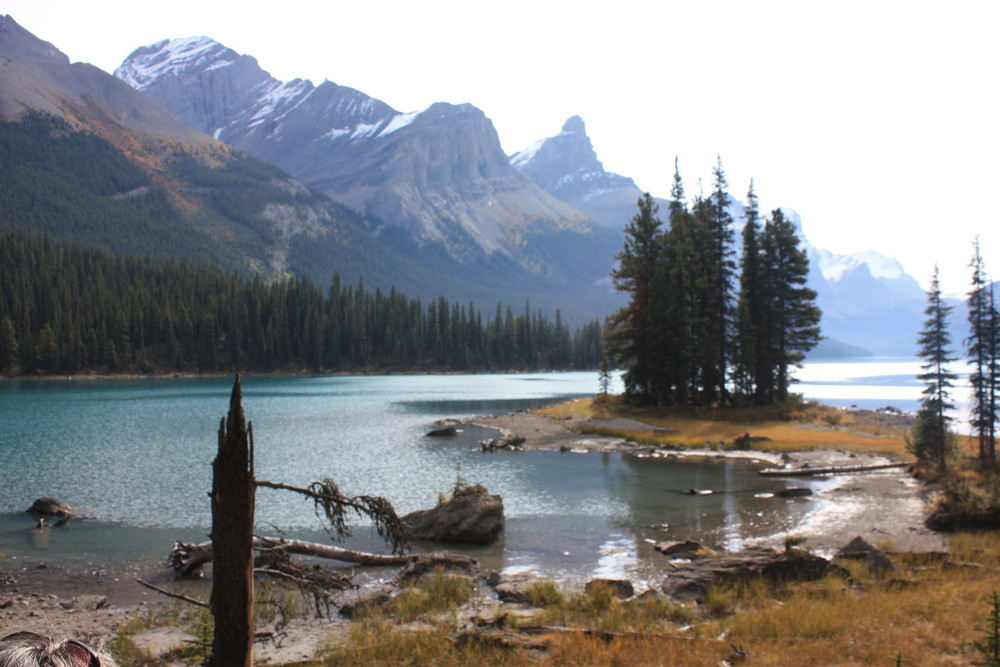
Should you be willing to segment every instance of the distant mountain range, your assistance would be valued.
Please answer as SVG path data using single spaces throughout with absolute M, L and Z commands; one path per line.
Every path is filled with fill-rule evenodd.
M 356 90 L 327 81 L 317 86 L 300 79 L 282 83 L 260 68 L 256 60 L 206 38 L 163 41 L 134 51 L 114 74 L 165 107 L 184 122 L 258 158 L 281 167 L 308 186 L 353 209 L 411 233 L 418 243 L 439 243 L 451 256 L 463 261 L 500 252 L 534 271 L 542 260 L 531 242 L 535 236 L 566 230 L 580 234 L 593 234 L 583 214 L 551 195 L 510 166 L 491 122 L 476 106 L 439 103 L 419 112 L 403 113 Z
M 922 325 L 925 294 L 919 284 L 903 270 L 899 262 L 873 251 L 849 255 L 836 255 L 811 245 L 803 232 L 799 214 L 791 209 L 782 209 L 788 219 L 795 223 L 810 260 L 810 286 L 818 292 L 818 302 L 824 314 L 821 326 L 826 339 L 811 354 L 812 358 L 836 358 L 867 355 L 906 356 L 915 353 L 917 333 Z M 566 121 L 560 133 L 537 142 L 530 147 L 511 156 L 511 163 L 551 194 L 569 203 L 605 227 L 621 230 L 636 210 L 636 201 L 643 193 L 630 178 L 605 171 L 586 133 L 584 121 L 575 115 Z M 734 200 L 729 211 L 738 225 L 744 218 L 743 202 Z M 666 218 L 668 201 L 657 198 L 662 218 Z
M 383 115 L 378 131 L 387 141 L 373 144 L 388 156 L 369 172 L 344 166 L 345 177 L 376 194 L 360 211 L 340 204 L 291 175 L 188 125 L 147 95 L 89 65 L 73 64 L 53 46 L 36 38 L 9 17 L 0 17 L 0 117 L 13 140 L 3 151 L 4 169 L 0 176 L 5 192 L 30 190 L 31 196 L 3 199 L 0 224 L 46 232 L 56 241 L 76 240 L 126 251 L 183 255 L 216 261 L 239 270 L 305 276 L 326 285 L 336 271 L 349 283 L 364 278 L 369 289 L 394 287 L 409 295 L 433 299 L 440 295 L 492 309 L 498 302 L 553 314 L 561 308 L 564 321 L 575 324 L 606 315 L 621 299 L 605 282 L 618 241 L 613 234 L 587 223 L 584 216 L 541 190 L 509 165 L 487 120 L 474 108 L 442 106 L 467 126 L 456 134 L 447 122 L 441 131 L 454 149 L 425 137 L 442 121 L 435 105 L 408 129 L 387 126 L 399 114 Z M 38 164 L 67 133 L 58 124 L 29 136 L 23 120 L 27 110 L 39 110 L 98 141 L 84 150 L 74 144 L 61 147 L 61 158 Z M 89 179 L 100 177 L 105 159 L 93 159 L 102 141 L 110 143 L 124 163 L 118 165 L 129 178 L 104 178 L 100 188 L 79 185 L 80 164 Z M 483 156 L 462 169 L 463 132 L 485 134 Z M 381 219 L 372 212 L 392 200 L 401 209 L 407 195 L 419 200 L 409 216 Z M 216 101 L 232 97 L 217 87 L 201 103 L 210 118 L 229 108 Z M 329 84 L 315 95 L 362 99 L 361 94 Z M 388 107 L 369 99 L 357 118 L 373 120 Z M 410 148 L 393 148 L 393 136 L 408 138 Z M 481 197 L 468 205 L 463 194 L 478 189 Z M 419 177 L 405 165 L 408 159 L 419 164 Z M 233 91 L 243 90 L 244 84 L 232 82 Z M 504 178 L 489 178 L 495 167 Z M 423 205 L 438 205 L 437 214 Z
M 129 206 L 116 233 L 73 223 L 35 197 L 30 205 L 0 207 L 0 224 L 45 229 L 53 236 L 148 252 L 150 230 L 163 239 L 151 251 L 207 258 L 239 269 L 308 276 L 323 284 L 337 270 L 344 279 L 427 297 L 439 295 L 480 305 L 525 302 L 575 323 L 608 314 L 623 301 L 610 287 L 609 273 L 641 191 L 629 177 L 606 172 L 579 116 L 568 119 L 559 132 L 508 158 L 489 119 L 475 106 L 437 103 L 421 111 L 404 113 L 359 91 L 329 82 L 277 81 L 250 58 L 207 38 L 168 40 L 134 50 L 112 77 L 88 65 L 72 64 L 55 47 L 32 36 L 7 16 L 0 18 L 0 118 L 8 123 L 37 108 L 109 142 L 133 172 L 118 190 L 64 192 L 73 179 L 39 164 L 19 182 L 33 181 L 59 201 L 83 196 L 88 211 L 109 205 Z M 813 356 L 912 355 L 924 305 L 923 290 L 895 261 L 873 252 L 838 257 L 807 244 L 812 269 L 811 284 L 818 291 L 826 340 Z M 61 135 L 58 128 L 34 137 L 6 159 L 20 170 Z M 141 202 L 153 208 L 156 225 L 143 218 Z

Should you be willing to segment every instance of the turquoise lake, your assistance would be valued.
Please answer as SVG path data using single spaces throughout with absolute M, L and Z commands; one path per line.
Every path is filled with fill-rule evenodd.
M 645 459 L 617 454 L 536 452 L 484 454 L 477 443 L 494 432 L 471 427 L 455 438 L 426 437 L 437 419 L 512 412 L 596 392 L 598 375 L 591 372 L 475 375 L 243 378 L 244 406 L 255 433 L 257 478 L 302 485 L 329 475 L 349 494 L 383 494 L 402 513 L 431 506 L 460 476 L 503 496 L 508 530 L 502 544 L 467 550 L 491 567 L 533 570 L 566 577 L 641 573 L 652 553 L 651 541 L 688 538 L 728 545 L 795 524 L 815 503 L 754 496 L 783 487 L 784 482 L 759 477 L 753 463 Z M 0 548 L 6 566 L 40 564 L 89 568 L 94 562 L 161 562 L 174 539 L 204 541 L 211 520 L 208 496 L 219 423 L 227 408 L 232 378 L 178 378 L 172 379 L 40 381 L 18 380 L 0 382 Z M 840 400 L 864 400 L 865 387 L 882 387 L 876 397 L 903 407 L 920 389 L 892 367 L 867 384 L 834 372 L 832 365 L 825 364 L 798 388 L 807 396 L 834 388 Z M 260 489 L 257 516 L 261 532 L 328 541 L 310 505 L 291 493 Z M 40 496 L 52 496 L 85 509 L 90 518 L 40 535 L 24 510 Z M 347 543 L 358 548 L 385 550 L 380 539 L 362 526 Z M 690 487 L 715 489 L 714 495 L 690 496 L 682 492 Z M 899 389 L 894 397 L 883 390 L 890 385 Z

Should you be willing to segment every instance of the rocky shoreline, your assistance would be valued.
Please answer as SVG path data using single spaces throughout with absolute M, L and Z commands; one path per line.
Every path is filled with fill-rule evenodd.
M 903 467 L 856 474 L 833 475 L 823 489 L 814 498 L 819 506 L 790 531 L 782 531 L 753 541 L 757 546 L 779 546 L 790 536 L 805 538 L 804 546 L 821 554 L 831 555 L 857 535 L 875 544 L 886 544 L 899 551 L 938 552 L 946 549 L 943 537 L 925 526 L 929 490 Z M 555 450 L 585 452 L 621 452 L 637 455 L 649 455 L 651 447 L 620 438 L 582 434 L 579 428 L 649 431 L 649 425 L 629 419 L 587 419 L 578 415 L 563 421 L 532 412 L 517 412 L 498 416 L 480 416 L 465 421 L 470 424 L 498 430 L 503 436 L 515 436 L 524 441 L 519 445 L 522 450 Z M 794 452 L 781 455 L 753 450 L 713 449 L 697 449 L 656 452 L 660 455 L 682 457 L 716 457 L 750 459 L 793 468 L 864 467 L 894 463 L 891 458 L 881 455 L 862 455 L 829 449 Z
M 817 505 L 794 528 L 754 540 L 746 548 L 782 551 L 787 537 L 793 537 L 814 554 L 828 558 L 858 536 L 886 551 L 944 552 L 947 548 L 941 536 L 924 527 L 927 490 L 904 469 L 890 469 L 871 473 L 836 475 L 816 495 Z M 176 604 L 141 587 L 129 576 L 96 576 L 88 581 L 74 581 L 71 589 L 57 572 L 41 570 L 0 574 L 0 622 L 5 631 L 31 630 L 80 638 L 100 644 L 113 638 L 123 620 Z M 527 411 L 505 415 L 470 419 L 464 422 L 498 430 L 502 437 L 517 437 L 520 449 L 589 452 L 624 452 L 636 455 L 651 455 L 650 447 L 612 437 L 586 435 L 574 430 L 582 425 L 583 418 L 559 420 Z M 279 664 L 303 659 L 329 636 L 346 636 L 351 622 L 336 615 L 328 619 L 297 618 L 281 628 L 281 645 L 262 649 L 258 657 Z M 666 456 L 720 456 L 749 458 L 775 465 L 819 467 L 843 465 L 875 465 L 890 461 L 884 456 L 857 455 L 831 450 L 819 450 L 779 456 L 750 450 L 663 451 Z M 373 591 L 391 589 L 394 571 L 381 569 L 361 573 L 362 590 Z M 590 427 L 624 430 L 649 430 L 649 426 L 627 420 L 590 420 Z M 180 640 L 163 636 L 166 632 L 140 637 L 136 644 L 149 641 L 149 649 Z M 207 596 L 207 584 L 193 581 L 192 586 L 203 597 Z M 509 577 L 495 581 L 517 587 L 517 581 Z M 664 572 L 675 566 L 664 556 Z M 160 581 L 169 580 L 169 573 L 159 572 Z M 501 604 L 497 599 L 484 604 Z M 0 563 L 1 570 L 12 563 Z

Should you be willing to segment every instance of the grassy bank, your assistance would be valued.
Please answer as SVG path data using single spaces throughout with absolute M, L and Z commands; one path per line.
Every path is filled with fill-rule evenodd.
M 912 460 L 906 448 L 905 435 L 912 425 L 912 417 L 889 412 L 847 411 L 815 403 L 793 402 L 781 405 L 744 408 L 658 410 L 628 406 L 615 397 L 580 399 L 559 404 L 539 411 L 555 419 L 586 419 L 599 421 L 623 418 L 650 425 L 648 430 L 584 426 L 581 432 L 615 436 L 656 446 L 696 449 L 708 447 L 747 448 L 773 452 L 803 451 L 820 448 L 838 449 L 850 452 L 888 454 Z M 739 441 L 749 435 L 749 440 Z
M 949 555 L 889 553 L 897 570 L 889 573 L 869 568 L 862 563 L 847 563 L 848 575 L 833 575 L 814 583 L 771 586 L 759 581 L 712 589 L 701 603 L 681 603 L 650 594 L 621 602 L 608 587 L 572 594 L 552 584 L 540 584 L 529 605 L 483 605 L 471 583 L 442 574 L 419 587 L 404 590 L 395 602 L 355 620 L 348 634 L 327 638 L 314 658 L 301 664 L 347 667 L 389 666 L 542 665 L 607 666 L 669 665 L 684 666 L 718 665 L 723 659 L 748 665 L 954 665 L 989 664 L 974 644 L 990 638 L 991 597 L 1000 587 L 1000 535 L 991 532 L 954 534 Z M 153 619 L 146 618 L 123 631 L 117 647 L 125 665 L 161 665 L 128 650 L 128 630 L 148 627 Z M 165 619 L 201 636 L 205 630 L 203 617 L 176 613 Z M 203 656 L 193 649 L 171 657 L 197 664 Z

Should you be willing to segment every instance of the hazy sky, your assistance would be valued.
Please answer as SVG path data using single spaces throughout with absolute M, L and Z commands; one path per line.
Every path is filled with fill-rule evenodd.
M 457 0 L 359 2 L 175 0 L 160 3 L 117 0 L 0 0 L 0 10 L 77 61 L 89 62 L 111 73 L 133 49 L 167 38 L 205 35 L 254 58 L 278 79 L 306 78 L 354 87 L 403 111 L 419 110 L 436 101 L 476 104 L 493 122 L 508 154 L 558 132 L 567 117 L 580 114 L 607 170 L 633 177 L 641 189 L 667 196 L 676 154 L 690 194 L 703 178 L 708 188 L 716 155 L 722 156 L 733 194 L 743 196 L 752 176 L 763 207 L 790 207 L 801 213 L 805 234 L 814 245 L 842 253 L 873 249 L 901 260 L 907 270 L 924 284 L 938 261 L 946 290 L 965 291 L 973 237 L 979 233 L 989 267 L 1000 277 L 1000 227 L 994 199 L 1000 178 L 1000 90 L 1000 4 L 994 0 L 937 2 L 683 1 L 508 0 L 491 4 Z

